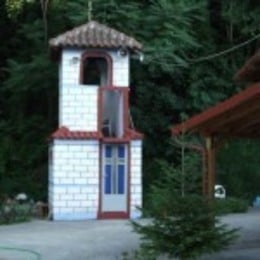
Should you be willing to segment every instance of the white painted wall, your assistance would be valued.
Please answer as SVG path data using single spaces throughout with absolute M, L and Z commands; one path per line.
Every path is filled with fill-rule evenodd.
M 60 112 L 59 125 L 68 127 L 71 131 L 75 130 L 86 131 L 98 131 L 98 86 L 86 86 L 77 84 L 79 85 L 63 85 L 60 93 L 61 97 L 60 102 Z
M 108 52 L 112 58 L 113 62 L 113 86 L 125 87 L 129 87 L 129 54 L 123 57 L 119 55 L 117 50 L 113 50 Z
M 62 50 L 61 67 L 61 71 L 59 80 L 60 80 L 61 85 L 75 85 L 79 84 L 80 74 L 80 60 L 82 52 L 82 50 L 78 49 L 68 48 Z M 77 58 L 78 59 L 74 64 L 73 59 L 73 58 Z
M 52 153 L 53 164 L 50 168 L 49 181 L 49 204 L 54 220 L 66 220 L 97 219 L 99 196 L 99 141 L 95 140 L 53 140 Z M 97 131 L 98 113 L 98 86 L 80 85 L 80 61 L 82 53 L 87 50 L 67 48 L 63 50 L 61 63 L 59 67 L 59 126 L 63 126 L 67 127 L 72 131 Z M 131 193 L 130 218 L 138 218 L 141 214 L 135 207 L 142 207 L 142 142 L 134 140 L 130 144 L 131 160 L 130 164 L 131 170 L 131 176 L 130 191 Z M 129 87 L 129 54 L 123 57 L 117 54 L 117 50 L 105 50 L 112 57 L 113 63 L 112 74 L 113 82 L 112 86 L 125 87 Z M 74 63 L 72 58 L 78 58 L 78 61 Z
M 99 142 L 94 140 L 73 140 L 69 141 L 63 140 L 54 140 L 53 147 L 53 164 L 52 175 L 49 175 L 49 201 L 50 209 L 53 215 L 53 220 L 69 220 L 92 219 L 96 219 L 97 217 L 99 196 Z
M 130 142 L 130 148 L 131 156 L 130 169 L 131 173 L 130 184 L 131 199 L 130 204 L 130 218 L 135 219 L 133 218 L 137 218 L 141 216 L 141 212 L 136 208 L 138 207 L 142 208 L 142 141 L 138 140 L 135 140 Z
M 62 54 L 61 64 L 60 81 L 61 85 L 65 84 L 66 85 L 68 84 L 75 85 L 79 84 L 80 80 L 80 62 L 81 56 L 84 52 L 89 51 L 89 52 L 94 51 L 101 51 L 106 53 L 112 58 L 113 68 L 112 67 L 113 86 L 129 87 L 129 73 L 130 69 L 129 62 L 129 58 L 130 56 L 128 52 L 126 56 L 120 56 L 117 49 L 113 50 L 101 49 L 96 48 L 94 49 L 76 49 L 66 48 L 68 49 L 63 49 Z M 73 63 L 72 58 L 78 58 L 78 62 Z
M 75 130 L 86 131 L 97 131 L 98 126 L 97 124 L 98 98 L 97 100 L 98 92 L 98 86 L 88 86 L 80 85 L 80 62 L 82 50 L 78 49 L 64 49 L 62 53 L 62 57 L 60 67 L 60 74 L 59 95 L 59 126 L 64 126 L 68 127 L 71 131 Z M 78 60 L 74 63 L 72 58 L 77 58 Z
M 59 75 L 60 79 L 59 86 L 59 126 L 63 126 L 67 127 L 72 131 L 80 130 L 81 131 L 98 131 L 98 90 L 99 86 L 81 85 L 80 82 L 80 67 L 81 55 L 86 51 L 104 51 L 111 56 L 113 66 L 112 70 L 113 86 L 128 87 L 129 85 L 129 54 L 123 57 L 118 54 L 117 50 L 89 49 L 84 50 L 82 49 L 73 49 L 67 48 L 62 51 L 62 57 L 59 69 Z M 74 62 L 72 61 L 76 58 L 78 59 Z

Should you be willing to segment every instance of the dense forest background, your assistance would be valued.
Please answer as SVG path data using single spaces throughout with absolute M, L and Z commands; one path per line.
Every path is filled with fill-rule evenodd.
M 158 159 L 178 164 L 179 154 L 171 141 L 169 127 L 174 124 L 234 94 L 246 86 L 233 81 L 234 74 L 259 47 L 260 4 L 257 0 L 129 0 L 93 0 L 92 19 L 122 31 L 143 43 L 145 59 L 143 63 L 133 59 L 131 63 L 131 111 L 136 128 L 145 134 L 144 145 L 144 185 L 146 192 L 151 183 L 162 176 L 158 167 Z M 57 96 L 58 82 L 57 63 L 51 61 L 49 53 L 48 40 L 65 31 L 88 21 L 88 0 L 0 0 L 0 7 L 0 139 L 0 193 L 12 195 L 18 192 L 25 192 L 37 199 L 46 199 L 48 178 L 47 163 L 48 136 L 57 128 L 58 101 Z M 218 181 L 226 186 L 228 195 L 243 197 L 251 197 L 260 192 L 260 146 L 257 140 L 228 141 L 219 153 L 218 164 Z M 218 53 L 231 48 L 230 52 Z

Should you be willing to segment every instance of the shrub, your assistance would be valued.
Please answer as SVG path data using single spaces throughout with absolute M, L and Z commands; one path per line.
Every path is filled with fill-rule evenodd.
M 217 199 L 214 201 L 214 205 L 215 213 L 218 215 L 220 215 L 232 213 L 242 213 L 247 212 L 249 206 L 249 202 L 245 200 L 237 198 L 229 197 L 231 198 L 221 199 Z
M 0 224 L 8 224 L 22 222 L 28 221 L 31 219 L 32 215 L 32 205 L 29 203 L 19 203 L 15 201 L 14 201 L 6 203 L 7 202 L 0 204 Z
M 170 258 L 175 257 L 182 259 L 196 259 L 204 253 L 212 253 L 227 247 L 233 240 L 236 236 L 236 230 L 228 228 L 226 225 L 220 224 L 214 214 L 213 204 L 197 193 L 196 182 L 193 173 L 189 172 L 184 173 L 179 169 L 174 169 L 165 162 L 161 162 L 161 167 L 163 178 L 152 187 L 150 195 L 153 202 L 149 212 L 152 217 L 151 222 L 144 224 L 137 222 L 133 222 L 134 230 L 140 234 L 142 239 L 140 250 L 135 253 L 135 259 L 157 259 L 158 256 L 163 255 Z M 186 167 L 188 169 L 194 167 Z

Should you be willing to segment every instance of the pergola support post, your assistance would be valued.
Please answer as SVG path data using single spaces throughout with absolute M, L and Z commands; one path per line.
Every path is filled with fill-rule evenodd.
M 214 190 L 216 175 L 216 148 L 214 144 L 214 140 L 213 136 L 208 136 L 210 137 L 206 137 L 206 164 L 207 168 L 206 173 L 206 182 L 206 194 L 208 197 L 208 199 L 212 200 L 214 197 Z
M 207 164 L 207 151 L 205 148 L 204 151 L 202 155 L 202 194 L 205 196 L 207 196 L 207 189 L 208 183 L 208 179 L 207 175 L 208 177 Z

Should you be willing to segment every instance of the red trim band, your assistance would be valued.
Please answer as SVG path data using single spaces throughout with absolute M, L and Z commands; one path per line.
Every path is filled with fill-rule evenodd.
M 98 219 L 129 219 L 129 213 L 127 212 L 99 212 L 98 217 Z

